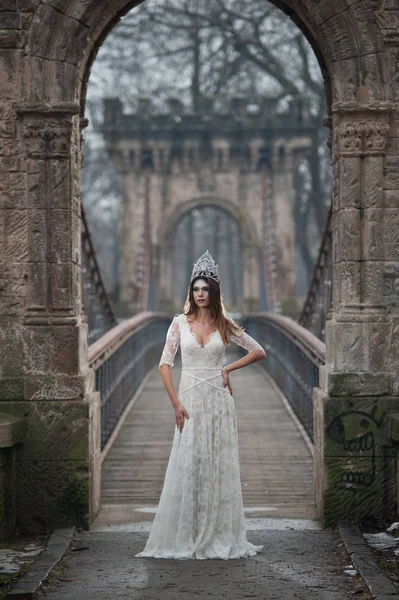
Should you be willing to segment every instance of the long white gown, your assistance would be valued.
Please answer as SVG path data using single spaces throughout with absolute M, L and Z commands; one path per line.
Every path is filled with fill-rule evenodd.
M 178 393 L 179 399 L 189 413 L 189 419 L 185 421 L 182 433 L 176 428 L 159 504 L 145 548 L 135 556 L 176 559 L 229 559 L 252 556 L 262 549 L 263 545 L 257 546 L 247 541 L 242 495 L 239 465 L 236 415 L 234 401 L 228 389 L 223 386 L 222 371 L 226 347 L 218 331 L 214 332 L 204 346 L 200 345 L 184 314 L 175 316 L 168 330 L 165 345 L 159 365 L 166 363 L 172 367 L 177 350 L 181 346 L 182 370 Z M 263 348 L 250 336 L 243 331 L 232 335 L 230 339 L 248 351 Z

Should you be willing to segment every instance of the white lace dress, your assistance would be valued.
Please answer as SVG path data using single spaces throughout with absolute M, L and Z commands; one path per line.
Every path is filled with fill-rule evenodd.
M 166 342 L 159 365 L 166 363 L 172 367 L 179 344 L 181 348 L 182 368 L 178 396 L 191 418 L 185 421 L 182 434 L 176 426 L 173 443 L 158 507 L 145 548 L 135 556 L 177 559 L 204 559 L 213 558 L 228 559 L 252 556 L 264 547 L 254 545 L 247 540 L 240 478 L 236 416 L 234 401 L 227 387 L 223 387 L 222 371 L 226 347 L 218 331 L 214 332 L 204 346 L 200 345 L 192 331 L 185 315 L 181 314 L 173 319 L 168 331 Z M 249 351 L 262 348 L 254 339 L 244 332 L 240 332 L 229 339 Z

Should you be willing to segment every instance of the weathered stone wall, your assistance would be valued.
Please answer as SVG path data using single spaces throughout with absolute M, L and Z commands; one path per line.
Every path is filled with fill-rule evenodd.
M 82 523 L 95 514 L 99 503 L 99 406 L 87 360 L 87 328 L 81 307 L 79 227 L 81 147 L 80 119 L 84 113 L 84 92 L 89 70 L 99 44 L 119 15 L 135 4 L 126 0 L 2 0 L 0 12 L 0 412 L 24 416 L 27 434 L 18 468 L 18 521 L 28 528 L 40 528 L 63 519 Z M 355 517 L 391 511 L 394 461 L 384 427 L 386 416 L 398 403 L 399 298 L 397 290 L 399 263 L 399 207 L 398 96 L 399 10 L 393 0 L 278 0 L 277 4 L 291 14 L 313 44 L 325 74 L 332 129 L 332 158 L 334 173 L 334 301 L 327 330 L 327 360 L 315 398 L 316 452 L 318 503 L 321 516 L 329 523 L 339 516 L 351 518 L 354 505 L 361 507 Z M 372 487 L 365 488 L 374 465 L 376 469 Z M 366 419 L 374 438 L 366 437 Z

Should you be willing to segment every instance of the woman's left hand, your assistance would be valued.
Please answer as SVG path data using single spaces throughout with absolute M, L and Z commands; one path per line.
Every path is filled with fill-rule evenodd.
M 226 368 L 223 368 L 222 370 L 223 382 L 224 387 L 226 387 L 227 386 L 229 390 L 231 395 L 232 395 L 232 389 L 229 378 L 229 373 Z

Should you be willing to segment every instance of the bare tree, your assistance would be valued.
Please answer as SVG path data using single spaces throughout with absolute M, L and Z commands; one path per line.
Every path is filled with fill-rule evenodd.
M 267 95 L 275 98 L 283 111 L 293 98 L 300 97 L 308 104 L 315 128 L 310 153 L 300 165 L 296 180 L 296 205 L 294 211 L 297 220 L 299 248 L 309 276 L 312 269 L 317 247 L 316 232 L 319 239 L 325 224 L 330 185 L 329 154 L 325 147 L 326 135 L 322 123 L 326 110 L 326 104 L 322 76 L 312 49 L 294 23 L 277 8 L 264 0 L 251 0 L 246 3 L 236 0 L 148 0 L 125 16 L 107 39 L 100 51 L 93 67 L 88 93 L 88 112 L 93 126 L 87 137 L 94 135 L 101 118 L 101 98 L 106 95 L 119 95 L 128 109 L 135 110 L 138 96 L 150 96 L 155 109 L 163 110 L 168 96 L 178 96 L 194 111 L 199 111 L 204 100 L 212 97 L 216 109 L 225 110 L 232 95 L 242 93 L 256 101 Z M 92 168 L 87 163 L 85 171 Z

